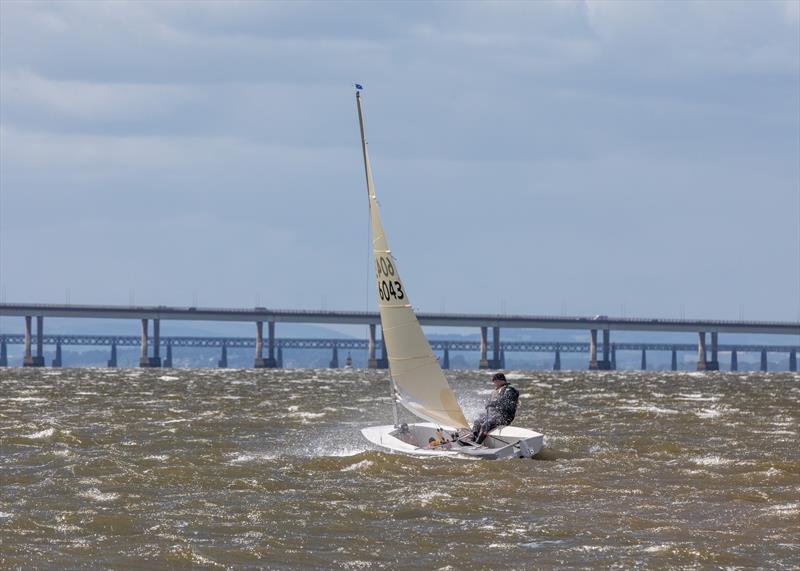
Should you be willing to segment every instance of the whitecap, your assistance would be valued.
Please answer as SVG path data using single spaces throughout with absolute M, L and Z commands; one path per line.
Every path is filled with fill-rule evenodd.
M 304 412 L 292 412 L 287 416 L 294 418 L 300 418 L 305 420 L 309 419 L 313 419 L 320 418 L 326 415 L 325 411 L 320 413 Z
M 51 428 L 45 429 L 41 431 L 26 435 L 22 436 L 25 438 L 37 440 L 35 439 L 43 439 L 48 438 L 54 436 L 55 430 L 52 426 Z
M 657 414 L 678 414 L 679 411 L 676 410 L 658 407 L 654 405 L 647 406 L 634 406 L 622 407 L 621 410 L 632 412 L 651 412 Z
M 430 503 L 434 500 L 438 498 L 447 498 L 452 497 L 448 494 L 431 490 L 417 495 L 414 499 L 424 506 L 428 505 Z
M 341 469 L 342 472 L 346 472 L 359 470 L 363 468 L 367 468 L 375 463 L 369 460 L 363 460 L 359 462 Z
M 180 378 L 178 377 L 166 375 L 165 375 L 158 377 L 159 380 L 168 381 L 180 380 Z
M 697 465 L 708 466 L 713 466 L 726 465 L 732 463 L 732 460 L 723 458 L 717 455 L 708 455 L 706 456 L 694 457 L 689 460 Z
M 647 553 L 656 553 L 664 551 L 670 548 L 670 544 L 660 544 L 658 545 L 652 545 L 644 548 L 643 551 Z
M 713 402 L 719 400 L 719 397 L 713 396 L 706 397 L 699 393 L 693 393 L 685 394 L 679 393 L 676 398 L 676 400 L 694 401 L 703 402 Z
M 272 460 L 278 457 L 277 454 L 267 453 L 235 453 L 228 463 L 238 464 L 262 461 Z
M 90 489 L 79 493 L 78 496 L 88 499 L 103 503 L 113 501 L 119 499 L 119 494 L 111 492 L 107 493 L 102 492 L 96 488 L 92 488 Z
M 771 514 L 783 516 L 789 516 L 800 515 L 800 503 L 786 503 L 788 504 L 783 504 L 766 507 L 764 511 Z

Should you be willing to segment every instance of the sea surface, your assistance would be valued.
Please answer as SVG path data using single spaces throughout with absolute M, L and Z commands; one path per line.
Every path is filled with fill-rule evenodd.
M 800 568 L 800 375 L 793 373 L 513 372 L 507 375 L 522 394 L 516 424 L 545 433 L 545 450 L 533 460 L 478 461 L 444 458 L 422 459 L 378 451 L 359 434 L 362 427 L 391 423 L 387 372 L 359 370 L 230 370 L 0 369 L 0 569 L 440 569 L 444 570 L 581 568 L 790 569 Z M 478 413 L 492 390 L 488 372 L 449 371 L 447 375 L 470 418 Z

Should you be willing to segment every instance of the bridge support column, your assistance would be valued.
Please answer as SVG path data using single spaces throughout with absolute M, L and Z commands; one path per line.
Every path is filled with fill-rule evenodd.
M 499 367 L 500 369 L 504 369 L 506 368 L 505 359 L 505 351 L 501 349 L 500 354 L 499 363 Z
M 671 370 L 673 371 L 677 371 L 677 351 L 675 347 L 673 347 L 671 353 Z
M 141 319 L 141 341 L 139 366 L 144 368 L 155 367 L 161 367 L 160 358 L 150 358 L 148 355 L 148 319 Z M 154 327 L 156 321 L 154 319 Z
M 597 329 L 591 329 L 590 332 L 589 362 L 588 370 L 598 370 L 599 366 L 597 360 Z
M 163 367 L 168 368 L 173 368 L 172 347 L 171 343 L 166 343 L 166 354 L 165 358 L 163 362 Z
M 162 366 L 160 354 L 160 319 L 153 319 L 153 339 L 152 343 L 153 347 L 153 357 L 150 359 L 151 363 L 150 367 L 160 367 Z
M 718 350 L 718 332 L 711 332 L 711 360 L 706 363 L 706 370 L 719 371 Z
M 0 344 L 0 367 L 8 367 L 8 360 L 7 345 L 4 339 Z
M 227 368 L 228 366 L 227 350 L 227 346 L 223 344 L 221 350 L 221 356 L 217 364 L 219 368 Z
M 612 344 L 611 351 L 611 362 L 610 364 L 611 370 L 616 370 L 617 368 L 616 353 L 616 348 L 615 344 Z
M 276 362 L 274 352 L 274 321 L 268 322 L 268 357 L 263 359 L 263 321 L 256 321 L 256 352 L 254 364 L 254 368 L 275 368 Z
M 61 343 L 57 341 L 56 346 L 56 351 L 54 359 L 52 360 L 51 367 L 58 368 L 62 367 L 62 350 Z
M 603 329 L 603 356 L 602 360 L 598 361 L 598 370 L 611 370 L 610 351 L 610 329 Z
M 642 347 L 641 362 L 641 370 L 645 371 L 646 369 L 647 371 L 647 366 L 646 349 Z
M 335 369 L 339 368 L 338 350 L 338 346 L 334 346 L 332 350 L 332 358 L 329 364 L 329 368 Z
M 448 370 L 450 367 L 449 346 L 448 348 L 447 344 L 444 349 L 442 368 Z
M 763 372 L 767 372 L 768 370 L 767 353 L 766 349 L 762 349 L 761 354 L 761 365 L 760 370 Z
M 32 316 L 25 316 L 25 352 L 23 362 L 24 367 L 44 367 L 44 358 L 42 354 L 43 344 L 43 316 L 37 316 L 37 355 L 31 355 L 32 335 Z
M 698 332 L 698 343 L 697 364 L 696 366 L 698 371 L 706 371 L 706 351 L 705 336 L 705 332 Z
M 368 349 L 368 369 L 378 369 L 378 364 L 376 356 L 376 324 L 369 324 Z
M 266 366 L 273 368 L 279 365 L 275 357 L 275 321 L 268 321 L 268 357 Z M 282 355 L 279 356 L 281 361 L 280 365 L 282 368 Z
M 480 329 L 480 350 L 479 369 L 486 369 L 491 368 L 487 356 L 487 327 L 483 326 Z
M 279 346 L 277 349 L 277 357 L 275 361 L 275 366 L 280 369 L 284 368 L 283 352 L 282 350 L 283 348 Z
M 797 355 L 796 351 L 792 350 L 789 355 L 789 371 L 794 372 L 798 371 L 797 370 Z M 0 359 L 2 358 L 1 356 Z
M 502 367 L 500 356 L 500 327 L 493 327 L 493 358 L 489 364 L 490 369 L 498 369 Z
M 116 343 L 112 343 L 111 347 L 111 351 L 110 358 L 107 363 L 108 368 L 113 368 L 117 367 L 117 347 Z
M 381 340 L 380 344 L 381 348 L 381 356 L 377 363 L 377 367 L 380 369 L 388 369 L 388 355 L 384 332 L 382 325 L 381 327 Z
M 556 371 L 560 371 L 561 369 L 561 365 L 560 348 L 556 347 L 554 364 L 553 366 L 553 370 Z
M 731 352 L 731 361 L 730 370 L 733 371 L 738 371 L 738 360 L 737 351 L 738 350 L 734 349 Z

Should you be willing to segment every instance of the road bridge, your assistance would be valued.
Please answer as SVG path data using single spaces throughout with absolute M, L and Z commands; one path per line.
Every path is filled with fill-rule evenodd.
M 51 334 L 42 336 L 42 344 L 56 347 L 56 356 L 53 361 L 53 366 L 61 366 L 61 346 L 110 346 L 111 356 L 108 362 L 109 366 L 117 366 L 117 347 L 135 347 L 141 345 L 141 338 L 137 336 L 111 335 L 71 335 Z M 221 367 L 227 366 L 227 350 L 233 348 L 255 348 L 256 340 L 249 337 L 226 337 L 164 336 L 158 340 L 167 353 L 163 365 L 168 367 L 172 365 L 172 348 L 221 348 L 221 357 L 218 363 Z M 368 339 L 275 338 L 274 343 L 277 350 L 276 366 L 282 366 L 281 350 L 286 349 L 316 349 L 332 351 L 331 367 L 338 367 L 338 350 L 369 350 L 370 343 Z M 591 343 L 551 341 L 507 341 L 499 343 L 500 368 L 505 368 L 505 352 L 554 353 L 554 369 L 560 369 L 560 353 L 590 353 L 592 349 Z M 750 352 L 761 353 L 761 369 L 767 371 L 767 353 L 789 353 L 789 370 L 797 371 L 796 356 L 800 346 L 781 345 L 720 344 L 717 351 L 731 354 L 731 371 L 738 368 L 738 353 Z M 677 370 L 677 352 L 695 352 L 696 346 L 692 344 L 650 343 L 612 343 L 610 347 L 610 369 L 616 369 L 616 351 L 640 351 L 642 356 L 641 369 L 647 369 L 646 356 L 649 351 L 672 352 L 672 370 Z M 481 342 L 477 340 L 450 340 L 435 339 L 429 341 L 433 350 L 442 353 L 441 362 L 445 368 L 449 368 L 450 352 L 477 352 L 481 350 Z M 22 345 L 26 343 L 25 334 L 0 334 L 0 366 L 8 366 L 7 345 Z M 377 348 L 383 352 L 382 342 L 377 341 Z M 150 347 L 155 342 L 151 339 L 147 342 Z M 386 366 L 384 361 L 377 366 Z
M 379 367 L 387 359 L 384 351 L 379 359 L 376 350 L 379 346 L 375 330 L 381 325 L 378 312 L 293 310 L 258 307 L 250 309 L 155 306 L 135 306 L 2 303 L 0 307 L 0 316 L 18 316 L 25 319 L 25 366 L 43 366 L 44 318 L 136 319 L 141 322 L 140 349 L 140 367 L 161 366 L 160 320 L 229 321 L 248 321 L 256 324 L 254 367 L 273 367 L 277 365 L 275 323 L 299 323 L 367 325 L 369 329 L 368 350 L 370 367 Z M 612 365 L 610 331 L 693 332 L 698 335 L 697 352 L 697 370 L 718 369 L 718 333 L 754 333 L 796 336 L 800 340 L 800 322 L 758 321 L 725 321 L 717 320 L 609 317 L 604 315 L 589 317 L 424 313 L 418 315 L 421 325 L 479 328 L 480 368 L 499 368 L 501 364 L 500 328 L 589 330 L 589 369 L 609 369 Z M 32 351 L 32 320 L 36 317 L 36 355 Z M 266 321 L 268 327 L 266 344 L 267 356 L 263 355 L 264 338 L 263 325 Z M 598 331 L 602 332 L 602 357 L 598 358 Z M 710 333 L 710 348 L 706 343 L 706 333 Z M 152 321 L 152 341 L 150 337 L 150 321 Z M 492 331 L 491 342 L 488 336 L 489 327 Z M 491 347 L 491 359 L 488 352 Z

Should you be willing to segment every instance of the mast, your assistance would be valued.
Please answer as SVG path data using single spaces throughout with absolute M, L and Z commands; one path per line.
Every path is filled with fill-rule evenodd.
M 360 96 L 360 90 L 356 89 L 356 98 L 362 148 L 368 197 L 374 197 L 374 190 L 371 183 L 371 171 L 368 159 L 366 138 Z M 399 425 L 398 404 L 397 393 L 394 381 L 390 373 L 390 386 L 394 426 L 396 429 Z M 384 345 L 386 342 L 385 338 L 381 338 Z M 370 201 L 370 209 L 373 207 L 371 199 Z

